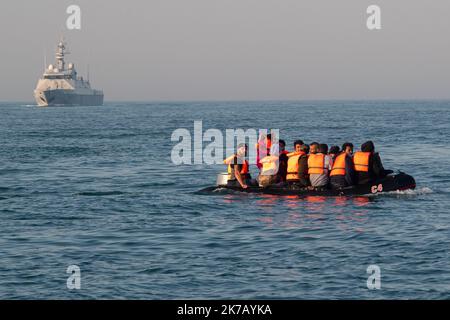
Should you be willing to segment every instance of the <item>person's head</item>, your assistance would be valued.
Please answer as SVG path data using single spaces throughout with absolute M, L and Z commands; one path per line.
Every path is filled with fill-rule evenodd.
M 317 153 L 318 152 L 319 144 L 320 143 L 314 142 L 310 144 L 310 153 L 313 154 Z
M 238 145 L 237 151 L 237 155 L 240 157 L 245 157 L 247 154 L 248 147 L 247 144 L 243 143 L 242 143 Z
M 304 146 L 304 142 L 301 140 L 297 140 L 294 142 L 294 146 L 295 152 L 299 152 L 301 151 L 300 148 L 303 144 Z
M 272 140 L 272 134 L 267 134 L 266 137 L 266 144 L 267 142 Z
M 330 156 L 331 155 L 335 155 L 339 154 L 340 150 L 338 146 L 332 146 L 329 151 Z
M 375 151 L 375 147 L 372 141 L 368 141 L 364 143 L 361 146 L 361 151 L 366 152 L 373 152 Z
M 310 150 L 310 146 L 306 144 L 302 144 L 300 147 L 300 151 L 306 153 L 304 154 L 308 154 Z
M 342 152 L 344 152 L 349 155 L 352 155 L 353 153 L 353 151 L 354 147 L 352 143 L 347 142 L 342 145 Z
M 326 154 L 328 153 L 328 145 L 326 144 L 319 144 L 318 151 L 319 153 Z
M 280 151 L 284 151 L 286 146 L 286 144 L 284 140 L 279 140 L 279 147 Z

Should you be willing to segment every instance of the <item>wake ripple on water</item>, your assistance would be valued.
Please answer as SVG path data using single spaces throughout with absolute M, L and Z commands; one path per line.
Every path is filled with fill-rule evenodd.
M 412 189 L 404 190 L 400 191 L 400 190 L 388 192 L 388 193 L 395 194 L 415 195 L 424 195 L 434 193 L 434 192 L 431 188 L 427 187 L 421 187 L 423 188 L 416 189 Z
M 415 196 L 426 195 L 434 193 L 434 192 L 431 188 L 427 187 L 424 187 L 417 189 L 399 190 L 395 191 L 383 192 L 375 194 L 371 194 L 367 195 L 370 197 L 389 196 Z

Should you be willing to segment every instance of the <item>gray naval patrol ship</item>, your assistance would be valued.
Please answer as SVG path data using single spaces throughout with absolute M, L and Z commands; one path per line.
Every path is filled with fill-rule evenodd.
M 103 100 L 104 96 L 102 91 L 92 89 L 90 85 L 89 80 L 85 80 L 81 77 L 77 77 L 77 73 L 73 63 L 68 63 L 67 70 L 64 58 L 67 53 L 64 41 L 61 41 L 58 45 L 56 55 L 56 65 L 49 64 L 45 71 L 42 79 L 39 79 L 37 86 L 34 92 L 34 96 L 36 101 L 39 106 L 96 106 L 103 105 Z

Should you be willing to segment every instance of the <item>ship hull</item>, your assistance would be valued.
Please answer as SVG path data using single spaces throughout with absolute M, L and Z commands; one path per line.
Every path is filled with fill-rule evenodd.
M 103 105 L 103 100 L 104 98 L 103 93 L 101 93 L 94 91 L 90 93 L 80 93 L 73 90 L 60 90 L 50 90 L 38 92 L 35 92 L 35 98 L 38 105 L 43 107 L 50 106 L 98 106 Z

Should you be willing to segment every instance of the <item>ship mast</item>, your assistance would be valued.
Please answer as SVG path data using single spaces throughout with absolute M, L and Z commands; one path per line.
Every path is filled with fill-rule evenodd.
M 63 40 L 58 44 L 56 55 L 57 69 L 58 67 L 59 72 L 63 72 L 65 69 L 65 63 L 64 58 L 65 54 L 68 54 L 65 51 L 66 48 L 65 47 Z
M 48 66 L 47 65 L 47 53 L 45 49 L 44 50 L 44 74 L 46 71 Z

